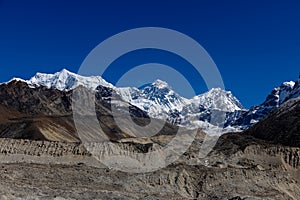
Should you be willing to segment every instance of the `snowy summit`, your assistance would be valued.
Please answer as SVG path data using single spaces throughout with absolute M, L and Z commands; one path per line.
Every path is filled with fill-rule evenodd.
M 218 127 L 224 130 L 233 130 L 232 127 L 236 131 L 245 129 L 257 122 L 264 117 L 274 109 L 290 99 L 295 98 L 300 96 L 300 78 L 295 82 L 284 82 L 281 86 L 274 88 L 263 103 L 253 107 L 248 110 L 244 108 L 237 98 L 229 91 L 226 91 L 219 88 L 213 88 L 207 92 L 196 96 L 190 99 L 183 98 L 170 87 L 167 82 L 158 79 L 151 84 L 146 85 L 140 89 L 133 87 L 124 87 L 118 88 L 109 83 L 100 76 L 82 76 L 64 69 L 59 72 L 52 74 L 38 73 L 27 81 L 15 78 L 14 80 L 26 82 L 31 87 L 38 87 L 43 86 L 49 88 L 57 89 L 63 91 L 69 91 L 74 89 L 79 86 L 83 86 L 94 91 L 99 85 L 113 89 L 116 93 L 120 95 L 123 100 L 147 112 L 150 117 L 168 120 L 169 122 L 189 128 L 202 128 L 209 132 L 207 129 L 218 128 L 211 124 L 212 117 L 212 113 L 216 111 L 226 114 L 226 118 L 224 123 L 224 127 Z

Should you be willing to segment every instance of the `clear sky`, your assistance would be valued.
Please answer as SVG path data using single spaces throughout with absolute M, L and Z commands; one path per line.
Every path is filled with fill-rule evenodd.
M 115 34 L 128 29 L 151 26 L 170 28 L 184 33 L 199 42 L 209 53 L 219 68 L 227 90 L 231 90 L 240 100 L 245 107 L 261 103 L 269 92 L 276 86 L 284 81 L 297 79 L 300 70 L 300 1 L 296 0 L 277 1 L 273 0 L 234 1 L 194 0 L 177 1 L 171 0 L 132 1 L 128 0 L 111 1 L 31 0 L 0 0 L 0 82 L 4 82 L 14 77 L 29 78 L 37 72 L 53 73 L 64 68 L 77 72 L 83 60 L 90 51 L 103 40 Z M 117 61 L 121 66 L 151 61 L 177 65 L 182 62 L 163 52 L 138 53 Z M 108 73 L 105 78 L 110 82 L 114 82 L 114 73 Z M 151 54 L 155 54 L 155 60 L 148 59 Z M 204 81 L 199 80 L 199 85 Z

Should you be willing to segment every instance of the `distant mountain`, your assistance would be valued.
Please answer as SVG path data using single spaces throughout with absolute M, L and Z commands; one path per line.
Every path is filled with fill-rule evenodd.
M 258 122 L 265 117 L 272 111 L 277 108 L 285 102 L 289 101 L 289 100 L 300 96 L 300 89 L 299 85 L 300 81 L 300 76 L 299 79 L 295 82 L 291 81 L 282 83 L 279 87 L 274 88 L 266 98 L 266 99 L 262 104 L 255 106 L 251 107 L 248 111 L 241 111 L 243 112 L 238 111 L 236 112 L 230 113 L 228 119 L 229 119 L 226 123 L 227 126 L 239 127 L 242 129 L 246 129 L 250 127 Z
M 165 111 L 176 110 L 182 110 L 182 109 L 185 105 L 189 103 L 189 101 L 178 94 L 165 82 L 160 80 L 156 80 L 155 82 L 148 86 L 144 87 L 141 91 L 144 97 L 149 100 L 154 102 L 157 104 L 161 105 L 161 106 Z
M 154 83 L 146 85 L 140 90 L 136 88 L 117 88 L 116 90 L 124 100 L 147 112 L 152 118 L 166 119 L 171 123 L 187 127 L 191 129 L 196 128 L 200 128 L 204 129 L 208 132 L 214 132 L 218 128 L 225 132 L 234 130 L 236 129 L 223 129 L 223 123 L 217 125 L 212 122 L 213 118 L 212 115 L 216 113 L 216 111 L 221 112 L 225 115 L 236 111 L 245 110 L 236 97 L 233 96 L 231 92 L 225 91 L 219 88 L 214 88 L 207 92 L 190 99 L 183 98 L 177 93 L 165 82 L 157 79 Z
M 73 117 L 72 96 L 72 91 L 63 91 L 43 86 L 33 87 L 28 85 L 27 81 L 17 80 L 13 80 L 8 83 L 0 85 L 0 109 L 1 113 L 0 122 L 0 137 L 20 139 L 48 140 L 55 141 L 79 142 L 80 139 L 76 131 Z M 118 127 L 115 122 L 110 107 L 117 106 L 119 110 L 118 114 L 122 115 L 125 111 L 129 109 L 130 115 L 135 122 L 143 126 L 149 124 L 149 118 L 147 113 L 132 105 L 122 100 L 120 96 L 112 94 L 114 90 L 104 86 L 99 85 L 96 89 L 95 94 L 95 111 L 100 125 L 102 129 L 111 140 L 130 137 L 134 137 L 137 132 L 132 126 L 125 132 Z M 76 110 L 79 115 L 87 116 L 87 122 L 83 125 L 86 131 L 91 135 L 97 135 L 100 127 L 94 128 L 89 124 L 89 115 L 92 114 L 83 107 Z M 157 133 L 176 134 L 177 127 L 167 123 L 162 129 L 157 131 Z M 84 87 L 79 85 L 78 90 L 83 90 L 83 98 L 87 97 L 84 92 L 88 90 Z
M 50 74 L 38 73 L 33 77 L 30 80 L 26 81 L 29 85 L 33 87 L 44 86 L 48 88 L 54 88 L 63 91 L 68 91 L 74 89 L 80 85 L 90 89 L 94 89 L 99 85 L 100 85 L 113 88 L 113 85 L 105 81 L 102 77 L 98 76 L 84 77 L 68 71 L 68 70 L 64 69 L 63 70 L 54 74 Z
M 118 88 L 109 83 L 99 76 L 86 77 L 75 74 L 64 69 L 60 72 L 53 74 L 46 74 L 38 73 L 28 81 L 25 81 L 32 87 L 44 86 L 48 88 L 54 88 L 63 91 L 69 91 L 81 85 L 87 88 L 95 90 L 98 85 L 104 86 L 112 89 L 124 100 L 146 112 L 150 117 L 167 120 L 171 123 L 184 126 L 190 128 L 198 128 L 200 127 L 206 129 L 216 128 L 211 122 L 213 110 L 221 111 L 224 113 L 230 113 L 244 109 L 242 105 L 232 93 L 215 87 L 206 93 L 197 96 L 191 99 L 187 99 L 182 97 L 177 93 L 165 82 L 161 80 L 157 80 L 151 84 L 148 84 L 139 89 L 132 87 L 126 87 Z M 224 127 L 217 127 L 222 129 Z
M 192 99 L 192 104 L 198 106 L 200 105 L 207 109 L 214 109 L 229 112 L 233 112 L 235 111 L 244 109 L 244 108 L 237 98 L 229 91 L 225 91 L 219 88 L 214 88 L 209 91 L 203 94 L 196 96 Z
M 38 73 L 28 81 L 20 79 L 15 79 L 12 81 L 20 81 L 26 83 L 29 87 L 34 88 L 44 87 L 48 89 L 55 89 L 67 92 L 72 90 L 80 86 L 96 91 L 100 88 L 107 88 L 106 91 L 110 90 L 110 94 L 115 93 L 122 101 L 127 102 L 145 112 L 152 118 L 167 120 L 169 122 L 176 125 L 184 126 L 190 129 L 197 128 L 202 128 L 208 132 L 222 132 L 239 131 L 244 130 L 252 126 L 265 117 L 273 110 L 281 105 L 285 102 L 300 95 L 300 78 L 295 82 L 292 81 L 283 83 L 282 85 L 273 89 L 262 104 L 252 107 L 248 110 L 244 108 L 237 98 L 230 91 L 225 91 L 219 88 L 213 88 L 209 91 L 189 99 L 182 97 L 177 93 L 165 82 L 161 80 L 157 80 L 151 84 L 145 85 L 139 89 L 132 87 L 116 87 L 109 83 L 99 76 L 93 76 L 89 77 L 81 76 L 64 69 L 54 74 L 50 74 Z
M 203 94 L 201 94 L 189 100 L 189 103 L 185 105 L 181 111 L 177 113 L 173 113 L 173 117 L 171 121 L 176 122 L 182 125 L 190 128 L 194 128 L 201 127 L 209 133 L 220 132 L 228 132 L 240 130 L 238 128 L 226 127 L 227 115 L 238 111 L 245 110 L 241 104 L 236 97 L 233 96 L 231 92 L 223 90 L 219 88 L 214 88 L 209 91 Z
M 170 112 L 177 112 L 182 110 L 185 106 L 189 104 L 189 100 L 182 97 L 178 94 L 165 82 L 160 80 L 156 80 L 155 82 L 144 87 L 140 90 L 133 88 L 118 88 L 117 91 L 123 99 L 145 111 L 152 117 L 155 118 L 165 119 L 168 118 Z

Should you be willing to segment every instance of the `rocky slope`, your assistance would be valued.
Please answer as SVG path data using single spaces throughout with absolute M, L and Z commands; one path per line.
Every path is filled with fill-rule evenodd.
M 298 97 L 290 100 L 284 103 L 279 107 L 270 113 L 267 117 L 262 120 L 257 124 L 246 131 L 246 133 L 254 136 L 258 138 L 273 142 L 273 143 L 285 145 L 289 146 L 300 147 L 300 98 Z
M 208 92 L 197 96 L 191 99 L 184 98 L 179 95 L 164 81 L 158 80 L 144 87 L 140 90 L 136 88 L 117 88 L 107 82 L 102 78 L 98 76 L 84 77 L 63 69 L 63 70 L 54 74 L 48 74 L 38 73 L 28 81 L 17 79 L 13 79 L 11 82 L 19 81 L 24 83 L 33 89 L 37 89 L 40 87 L 66 92 L 70 92 L 80 86 L 96 91 L 98 86 L 100 86 L 111 89 L 115 93 L 123 100 L 133 105 L 146 112 L 150 117 L 164 120 L 177 125 L 184 126 L 191 129 L 196 128 L 210 129 L 211 126 L 222 130 L 224 126 L 217 127 L 211 120 L 214 110 L 221 111 L 225 113 L 231 113 L 244 109 L 240 103 L 231 93 L 215 88 Z
M 63 70 L 54 74 L 48 74 L 38 73 L 28 81 L 18 79 L 14 79 L 25 83 L 32 88 L 38 88 L 42 86 L 48 89 L 54 89 L 66 92 L 70 92 L 79 86 L 82 86 L 95 91 L 99 85 L 108 88 L 116 93 L 122 100 L 131 104 L 146 112 L 150 117 L 165 120 L 173 124 L 186 127 L 191 129 L 196 128 L 201 128 L 205 130 L 209 133 L 220 132 L 222 133 L 227 132 L 244 130 L 252 126 L 269 114 L 273 110 L 285 102 L 300 95 L 300 78 L 295 82 L 285 82 L 280 86 L 273 89 L 262 104 L 252 107 L 248 110 L 243 107 L 236 97 L 233 96 L 231 92 L 225 91 L 218 88 L 214 88 L 203 94 L 198 95 L 191 99 L 184 98 L 179 95 L 164 81 L 158 80 L 151 84 L 147 85 L 140 89 L 127 87 L 128 88 L 118 88 L 109 83 L 99 76 L 93 76 L 89 77 L 81 76 L 63 69 Z M 216 112 L 222 112 L 222 122 L 217 122 L 214 116 Z
M 14 80 L 6 84 L 0 85 L 0 110 L 3 111 L 0 118 L 0 137 L 56 141 L 79 142 L 80 139 L 76 131 L 73 119 L 71 91 L 62 91 L 54 89 L 49 89 L 43 86 L 35 88 L 30 87 L 26 82 Z M 113 118 L 111 106 L 117 106 L 121 113 L 129 108 L 131 116 L 135 122 L 141 125 L 146 125 L 150 122 L 147 113 L 134 106 L 130 105 L 122 100 L 119 96 L 115 95 L 111 98 L 112 89 L 102 86 L 98 86 L 95 95 L 96 99 L 95 106 L 97 115 L 100 125 L 107 135 L 112 139 L 118 139 L 134 135 L 135 130 L 128 130 L 126 133 L 119 129 Z M 168 132 L 170 134 L 176 133 L 177 127 L 171 125 L 167 123 L 160 132 L 164 133 Z M 88 131 L 92 133 L 99 131 L 88 127 Z M 87 111 L 84 110 L 82 114 Z

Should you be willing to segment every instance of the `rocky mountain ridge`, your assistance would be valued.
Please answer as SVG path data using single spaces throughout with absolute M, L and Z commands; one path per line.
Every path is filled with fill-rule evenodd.
M 273 110 L 289 99 L 295 98 L 300 95 L 300 78 L 295 82 L 284 82 L 281 86 L 277 87 L 270 93 L 262 104 L 252 107 L 248 110 L 243 107 L 236 97 L 233 96 L 231 92 L 223 90 L 219 88 L 214 88 L 207 92 L 196 96 L 190 99 L 183 98 L 170 87 L 166 82 L 159 80 L 147 85 L 141 89 L 130 87 L 118 88 L 109 83 L 99 76 L 93 76 L 89 77 L 81 76 L 64 69 L 54 74 L 48 74 L 38 73 L 28 81 L 18 79 L 14 79 L 28 84 L 32 88 L 38 88 L 42 86 L 48 89 L 56 89 L 60 91 L 69 92 L 80 86 L 82 86 L 95 91 L 99 85 L 108 88 L 112 90 L 125 101 L 133 105 L 146 112 L 150 117 L 165 120 L 173 124 L 186 127 L 190 129 L 201 128 L 207 131 L 208 133 L 219 132 L 223 133 L 228 132 L 245 130 L 252 126 L 266 116 Z M 216 124 L 214 117 L 216 112 L 220 113 L 224 116 L 221 123 Z

